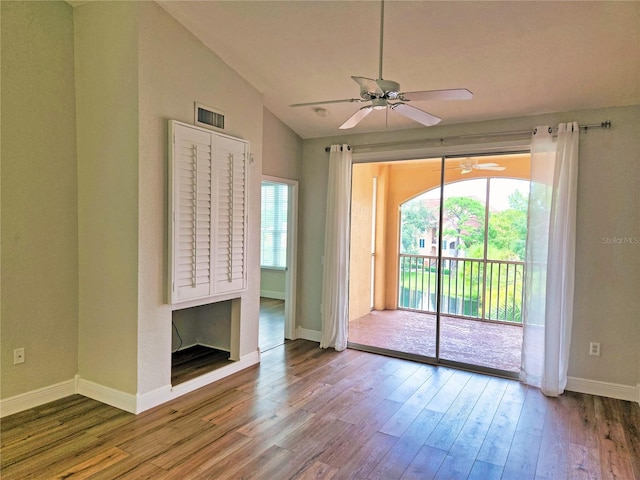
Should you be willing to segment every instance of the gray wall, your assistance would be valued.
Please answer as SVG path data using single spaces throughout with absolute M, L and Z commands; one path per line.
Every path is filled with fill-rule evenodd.
M 1 2 L 1 107 L 2 208 L 1 223 L 1 354 L 0 361 L 1 397 L 5 398 L 72 379 L 77 371 L 78 295 L 76 151 L 73 22 L 72 8 L 65 2 Z M 25 363 L 13 366 L 13 349 L 25 347 Z

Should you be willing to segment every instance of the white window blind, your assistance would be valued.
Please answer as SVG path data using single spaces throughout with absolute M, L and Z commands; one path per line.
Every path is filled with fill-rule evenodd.
M 285 184 L 263 181 L 261 191 L 261 267 L 286 268 L 287 236 L 288 194 L 288 186 Z

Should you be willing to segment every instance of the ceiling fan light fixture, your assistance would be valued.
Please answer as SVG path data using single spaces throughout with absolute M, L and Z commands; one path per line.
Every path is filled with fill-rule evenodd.
M 371 100 L 372 102 L 372 106 L 374 110 L 383 110 L 387 108 L 387 100 L 383 98 L 375 98 Z

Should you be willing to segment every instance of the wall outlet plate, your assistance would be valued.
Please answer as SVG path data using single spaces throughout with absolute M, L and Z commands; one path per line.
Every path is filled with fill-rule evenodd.
M 591 341 L 590 346 L 589 354 L 593 356 L 600 356 L 600 343 L 596 342 L 592 342 Z
M 20 364 L 25 362 L 25 349 L 23 348 L 16 348 L 18 349 L 14 349 L 14 365 Z

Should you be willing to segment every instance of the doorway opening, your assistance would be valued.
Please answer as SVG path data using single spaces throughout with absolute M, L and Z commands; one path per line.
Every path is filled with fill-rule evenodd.
M 349 346 L 432 363 L 453 365 L 505 376 L 516 376 L 520 367 L 522 337 L 521 312 L 529 170 L 529 153 L 490 155 L 492 156 L 448 157 L 369 164 L 353 164 Z M 373 231 L 373 251 L 365 269 L 363 233 L 357 230 Z M 369 298 L 373 298 L 373 308 L 364 309 Z M 375 177 L 375 202 L 370 201 Z
M 263 176 L 261 188 L 261 253 L 259 347 L 261 352 L 282 344 L 287 339 L 294 338 L 295 287 L 296 265 L 297 201 L 298 181 L 275 177 Z

